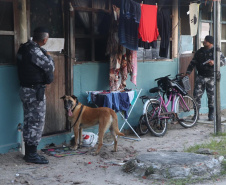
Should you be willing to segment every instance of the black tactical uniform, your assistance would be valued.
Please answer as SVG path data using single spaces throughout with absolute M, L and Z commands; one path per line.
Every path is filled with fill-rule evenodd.
M 24 119 L 23 136 L 25 144 L 25 161 L 29 162 L 38 163 L 48 163 L 48 161 L 43 159 L 45 157 L 37 155 L 37 146 L 41 140 L 42 134 L 44 128 L 46 109 L 45 84 L 49 84 L 53 81 L 54 63 L 52 57 L 48 55 L 46 51 L 42 48 L 34 41 L 29 41 L 26 43 L 21 45 L 18 51 L 17 55 L 17 59 L 18 73 L 21 87 L 20 90 L 20 97 L 23 104 L 24 114 Z
M 214 54 L 214 48 L 208 49 L 201 47 L 195 54 L 187 69 L 187 74 L 190 74 L 194 68 L 195 66 L 196 68 L 198 73 L 196 77 L 195 83 L 194 94 L 193 93 L 194 99 L 195 99 L 199 109 L 200 109 L 201 105 L 201 99 L 204 92 L 206 89 L 208 99 L 209 115 L 208 114 L 210 122 L 211 121 L 213 120 L 214 106 L 214 65 L 212 66 L 205 62 L 209 60 L 213 60 Z M 209 43 L 213 44 L 213 37 L 209 36 L 208 36 L 204 39 Z M 221 52 L 220 59 L 221 66 L 223 66 L 225 62 L 225 58 Z

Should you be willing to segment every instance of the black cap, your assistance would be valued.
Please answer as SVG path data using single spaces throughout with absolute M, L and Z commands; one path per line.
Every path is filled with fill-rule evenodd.
M 214 37 L 212 36 L 206 36 L 205 39 L 206 41 L 212 44 L 214 44 Z
M 48 28 L 44 27 L 38 27 L 34 29 L 34 33 L 49 33 L 49 32 Z

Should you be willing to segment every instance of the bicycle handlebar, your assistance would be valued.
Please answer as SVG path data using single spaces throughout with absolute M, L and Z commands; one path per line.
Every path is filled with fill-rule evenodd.
M 179 78 L 177 77 L 183 77 L 184 75 L 184 73 L 180 73 L 178 74 L 177 74 L 175 79 L 171 79 L 167 78 L 172 81 L 173 81 L 177 79 Z M 157 81 L 161 79 L 166 78 L 172 75 L 168 75 L 163 77 L 157 78 L 154 80 Z
M 183 77 L 184 75 L 184 73 L 181 73 L 176 75 L 176 79 L 178 79 L 178 77 Z
M 172 75 L 168 75 L 164 77 L 161 77 L 154 80 L 157 81 L 161 79 L 166 78 Z

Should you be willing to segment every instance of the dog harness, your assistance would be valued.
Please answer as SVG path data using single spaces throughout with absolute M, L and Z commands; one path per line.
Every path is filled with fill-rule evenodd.
M 78 116 L 74 124 L 73 125 L 72 127 L 71 125 L 70 131 L 71 129 L 72 128 L 76 125 L 76 124 L 81 115 L 83 108 L 84 105 L 81 105 L 81 108 Z M 78 104 L 78 101 L 77 103 L 73 110 L 75 109 Z

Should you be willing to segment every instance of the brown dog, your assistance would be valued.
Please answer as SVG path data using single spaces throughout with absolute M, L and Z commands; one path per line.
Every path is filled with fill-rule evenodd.
M 79 143 L 81 146 L 82 138 L 82 129 L 85 128 L 93 126 L 99 124 L 98 142 L 98 146 L 96 152 L 93 154 L 97 155 L 100 151 L 101 148 L 103 144 L 103 139 L 104 135 L 108 128 L 109 128 L 114 140 L 114 150 L 116 153 L 117 149 L 117 136 L 115 135 L 124 136 L 124 134 L 119 131 L 118 125 L 118 121 L 116 113 L 111 109 L 106 107 L 92 108 L 82 105 L 74 95 L 70 96 L 66 95 L 60 98 L 64 100 L 64 108 L 66 109 L 68 116 L 69 121 L 71 122 L 72 126 L 74 129 L 75 140 L 75 144 L 74 149 L 76 150 L 78 147 L 78 137 L 79 139 Z

